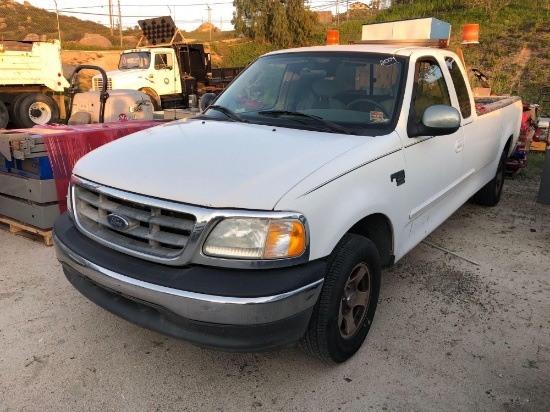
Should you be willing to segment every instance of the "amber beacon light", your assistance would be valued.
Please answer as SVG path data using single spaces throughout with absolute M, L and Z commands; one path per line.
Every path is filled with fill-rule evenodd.
M 326 45 L 338 45 L 339 43 L 339 31 L 337 30 L 328 30 L 327 35 Z
M 463 28 L 463 33 L 462 40 L 461 44 L 465 45 L 472 44 L 479 44 L 479 24 L 466 24 Z

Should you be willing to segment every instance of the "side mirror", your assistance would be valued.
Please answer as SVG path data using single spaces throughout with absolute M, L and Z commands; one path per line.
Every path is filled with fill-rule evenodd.
M 409 137 L 426 136 L 436 136 L 452 134 L 459 129 L 461 121 L 461 116 L 458 110 L 453 107 L 445 105 L 435 105 L 427 108 L 423 115 L 421 123 L 409 128 L 408 133 Z
M 203 112 L 208 108 L 215 99 L 218 96 L 214 93 L 206 93 L 201 96 L 200 100 L 200 104 L 201 112 Z

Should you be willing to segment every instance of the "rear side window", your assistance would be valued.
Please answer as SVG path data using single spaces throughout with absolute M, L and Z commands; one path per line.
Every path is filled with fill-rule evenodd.
M 461 114 L 463 118 L 467 118 L 471 116 L 472 109 L 468 89 L 462 73 L 457 62 L 451 57 L 447 57 L 445 60 L 451 76 L 455 89 L 457 96 Z

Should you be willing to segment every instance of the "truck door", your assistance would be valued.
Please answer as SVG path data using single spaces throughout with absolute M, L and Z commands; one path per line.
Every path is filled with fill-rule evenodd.
M 154 53 L 154 61 L 153 72 L 150 76 L 150 80 L 153 80 L 154 88 L 159 95 L 164 95 L 176 93 L 176 84 L 177 72 L 174 67 L 174 56 L 173 52 L 164 52 L 158 51 Z
M 405 137 L 403 143 L 406 162 L 405 179 L 408 190 L 406 213 L 408 213 L 408 237 L 405 241 L 407 250 L 427 235 L 451 214 L 447 211 L 454 210 L 448 206 L 460 188 L 461 183 L 466 177 L 464 172 L 463 157 L 464 138 L 462 126 L 456 133 L 440 136 Z M 446 105 L 456 107 L 456 95 L 452 86 L 448 87 L 450 78 L 443 59 L 439 60 L 432 56 L 417 59 L 414 68 L 413 88 L 410 103 L 408 123 L 421 121 L 424 110 L 433 105 Z

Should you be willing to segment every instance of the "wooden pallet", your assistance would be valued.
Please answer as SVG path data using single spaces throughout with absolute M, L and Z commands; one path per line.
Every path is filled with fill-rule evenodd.
M 46 246 L 53 246 L 52 233 L 52 229 L 46 230 L 37 228 L 33 226 L 25 224 L 20 222 L 4 216 L 0 216 L 0 222 L 7 224 L 9 227 L 10 233 L 19 233 L 21 232 L 30 234 L 34 236 L 42 237 L 43 240 Z

